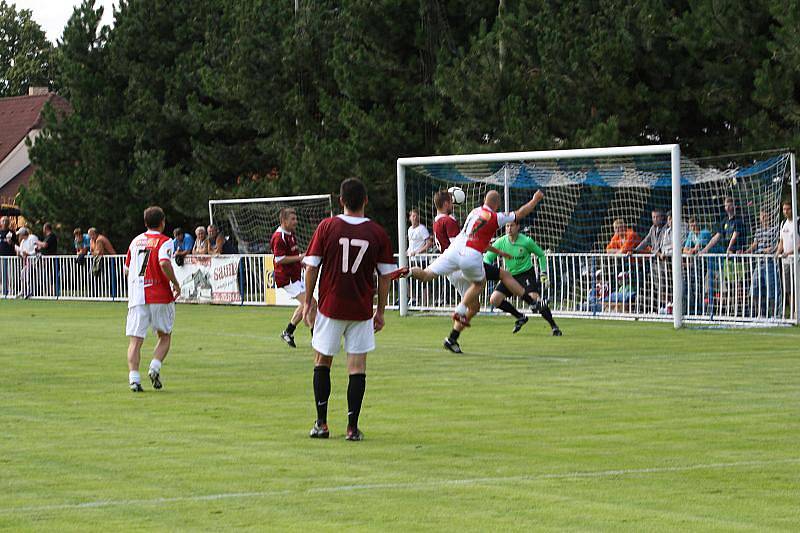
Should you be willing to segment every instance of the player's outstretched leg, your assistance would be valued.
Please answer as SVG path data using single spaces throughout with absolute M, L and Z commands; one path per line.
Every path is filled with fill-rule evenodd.
M 348 361 L 349 381 L 347 393 L 348 405 L 348 424 L 346 436 L 346 440 L 353 441 L 359 441 L 363 440 L 363 433 L 358 427 L 358 421 L 365 392 L 366 384 L 366 354 L 348 354 Z
M 533 297 L 534 302 L 531 307 L 531 311 L 540 313 L 543 318 L 547 321 L 551 328 L 553 336 L 562 336 L 562 332 L 553 318 L 552 313 L 546 301 L 537 294 L 532 292 L 529 296 Z
M 500 290 L 508 290 L 502 287 L 502 282 L 498 284 L 498 288 L 495 289 L 490 297 L 490 304 L 494 307 L 500 309 L 516 318 L 512 333 L 516 333 L 520 331 L 523 326 L 528 322 L 528 317 L 523 314 L 518 310 L 511 303 L 506 300 L 506 295 Z

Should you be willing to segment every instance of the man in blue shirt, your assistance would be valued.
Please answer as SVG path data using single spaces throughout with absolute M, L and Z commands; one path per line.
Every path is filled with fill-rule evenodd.
M 194 246 L 194 239 L 190 234 L 185 232 L 182 228 L 178 227 L 173 230 L 174 239 L 173 244 L 173 248 L 175 261 L 180 267 L 183 263 L 185 256 L 191 254 Z

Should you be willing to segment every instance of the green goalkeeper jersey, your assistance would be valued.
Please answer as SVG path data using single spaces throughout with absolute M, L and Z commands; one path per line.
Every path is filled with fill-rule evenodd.
M 538 258 L 540 270 L 544 274 L 547 270 L 546 254 L 534 240 L 526 235 L 520 233 L 512 243 L 507 234 L 496 240 L 491 246 L 510 255 L 511 259 L 505 259 L 505 267 L 512 275 L 516 275 L 526 271 L 532 268 L 531 254 L 535 254 Z M 490 251 L 485 253 L 484 258 L 484 262 L 493 264 L 497 257 L 496 253 Z

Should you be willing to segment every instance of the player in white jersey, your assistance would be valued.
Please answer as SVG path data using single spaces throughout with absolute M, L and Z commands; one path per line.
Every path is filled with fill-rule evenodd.
M 180 286 L 175 276 L 171 262 L 173 251 L 173 240 L 162 233 L 165 226 L 165 216 L 161 207 L 153 206 L 144 210 L 144 220 L 147 231 L 136 237 L 129 246 L 125 261 L 125 272 L 128 278 L 128 311 L 126 334 L 129 338 L 128 357 L 130 390 L 134 392 L 142 392 L 139 368 L 141 347 L 146 336 L 148 328 L 152 327 L 158 338 L 148 373 L 154 389 L 162 388 L 160 377 L 161 366 L 169 351 L 175 313 L 175 301 L 180 295 Z

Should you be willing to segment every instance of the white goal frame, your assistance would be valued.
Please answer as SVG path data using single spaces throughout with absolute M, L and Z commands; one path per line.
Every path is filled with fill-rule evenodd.
M 682 228 L 681 211 L 681 173 L 680 166 L 681 154 L 679 144 L 637 146 L 519 152 L 454 155 L 401 158 L 397 159 L 397 206 L 399 261 L 401 267 L 408 267 L 407 246 L 406 198 L 406 167 L 421 165 L 471 163 L 500 163 L 534 161 L 552 159 L 565 159 L 637 156 L 648 155 L 671 155 L 672 201 L 673 227 Z M 681 231 L 672 231 L 673 254 L 672 258 L 673 278 L 673 323 L 676 330 L 683 325 L 683 278 L 682 274 Z M 408 315 L 408 289 L 407 280 L 402 279 L 399 286 L 400 292 L 399 304 L 401 317 Z M 506 171 L 504 191 L 505 209 L 510 211 L 508 188 L 507 184 L 508 176 Z M 792 159 L 792 182 L 794 188 L 794 159 Z

